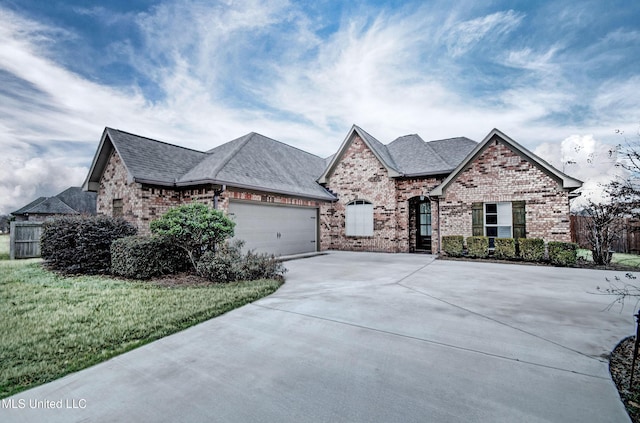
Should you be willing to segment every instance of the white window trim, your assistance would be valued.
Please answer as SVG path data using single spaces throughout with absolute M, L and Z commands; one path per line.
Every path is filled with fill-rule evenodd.
M 489 202 L 484 204 L 483 216 L 484 222 L 484 233 L 487 237 L 487 228 L 497 227 L 497 236 L 491 236 L 488 238 L 513 238 L 512 202 Z M 487 224 L 487 215 L 497 215 L 497 224 Z M 487 213 L 487 205 L 491 204 L 496 204 L 496 214 L 491 214 Z M 508 237 L 503 233 L 500 237 L 500 230 L 508 227 L 509 231 Z

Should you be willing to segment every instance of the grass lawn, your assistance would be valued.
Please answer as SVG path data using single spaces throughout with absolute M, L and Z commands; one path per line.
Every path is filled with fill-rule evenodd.
M 612 259 L 612 263 L 632 267 L 636 267 L 640 268 L 640 255 L 619 253 L 614 253 Z M 577 249 L 578 257 L 590 262 L 593 261 L 591 251 L 586 249 Z
M 10 236 L 7 234 L 0 234 L 0 260 L 8 260 L 10 256 Z
M 76 371 L 221 314 L 270 294 L 280 286 L 281 282 L 270 280 L 214 285 L 202 285 L 186 287 L 167 287 L 147 282 L 134 282 L 98 276 L 63 277 L 42 269 L 41 262 L 37 260 L 0 261 L 0 366 L 0 399 Z

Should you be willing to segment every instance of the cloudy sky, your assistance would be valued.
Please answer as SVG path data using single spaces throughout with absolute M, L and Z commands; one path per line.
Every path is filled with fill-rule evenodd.
M 83 182 L 105 125 L 203 151 L 253 131 L 326 157 L 335 152 L 354 122 L 386 144 L 401 135 L 417 133 L 427 140 L 464 136 L 480 141 L 495 126 L 569 174 L 587 181 L 586 193 L 597 191 L 597 181 L 606 180 L 615 170 L 608 151 L 626 138 L 635 139 L 640 123 L 640 2 L 620 1 L 377 1 L 137 0 L 0 0 L 0 214 L 11 212 L 39 196 L 49 196 Z

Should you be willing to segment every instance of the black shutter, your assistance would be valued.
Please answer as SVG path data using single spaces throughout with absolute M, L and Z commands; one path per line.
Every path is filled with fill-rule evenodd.
M 476 203 L 472 203 L 472 236 L 484 236 L 484 224 L 483 207 L 483 203 L 480 202 Z
M 515 239 L 522 238 L 526 238 L 526 222 L 525 201 L 513 201 L 512 204 L 512 212 L 513 232 L 513 236 Z

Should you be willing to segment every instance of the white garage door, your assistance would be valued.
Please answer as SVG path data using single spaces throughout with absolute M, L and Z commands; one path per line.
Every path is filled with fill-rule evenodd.
M 268 253 L 278 255 L 287 255 L 317 251 L 317 209 L 245 203 L 237 202 L 229 202 L 229 215 L 236 223 L 234 239 L 241 239 L 245 241 L 245 249 L 261 253 Z

